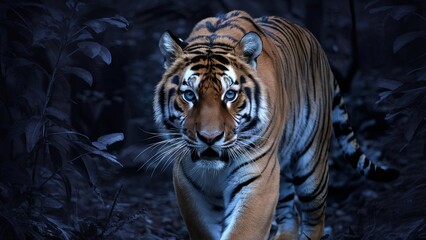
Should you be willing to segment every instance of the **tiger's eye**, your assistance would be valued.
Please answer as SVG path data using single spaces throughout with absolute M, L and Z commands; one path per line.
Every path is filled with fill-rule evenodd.
M 190 90 L 187 90 L 183 92 L 183 98 L 188 102 L 194 102 L 196 99 L 195 93 L 194 92 Z
M 234 90 L 228 90 L 225 94 L 225 100 L 230 102 L 235 100 L 237 96 L 237 92 Z

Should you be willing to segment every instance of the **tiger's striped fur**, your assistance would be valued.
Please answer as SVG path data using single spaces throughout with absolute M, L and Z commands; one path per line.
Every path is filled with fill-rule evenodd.
M 180 210 L 192 239 L 267 239 L 274 216 L 279 227 L 275 239 L 320 239 L 323 234 L 328 178 L 327 156 L 333 126 L 336 136 L 352 166 L 372 180 L 390 181 L 398 176 L 398 171 L 377 167 L 363 155 L 353 135 L 338 87 L 334 79 L 325 55 L 316 39 L 306 30 L 279 17 L 265 17 L 254 19 L 243 11 L 233 11 L 216 18 L 208 18 L 198 23 L 186 41 L 177 38 L 167 31 L 160 39 L 160 49 L 165 58 L 165 73 L 157 87 L 154 101 L 155 119 L 158 124 L 170 138 L 170 153 L 179 155 L 174 163 L 173 177 Z

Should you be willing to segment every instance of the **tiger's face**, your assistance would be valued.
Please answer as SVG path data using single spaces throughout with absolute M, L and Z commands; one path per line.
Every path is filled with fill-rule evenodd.
M 154 102 L 156 121 L 166 132 L 171 139 L 181 143 L 176 144 L 177 148 L 172 150 L 181 152 L 197 165 L 204 168 L 221 169 L 252 151 L 262 128 L 262 123 L 266 122 L 266 110 L 265 102 L 260 93 L 261 89 L 256 78 L 256 59 L 249 59 L 239 56 L 238 50 L 216 53 L 212 49 L 192 51 L 184 51 L 183 42 L 165 33 L 162 46 L 160 40 L 160 48 L 166 58 L 166 71 L 161 82 L 157 87 L 156 98 Z M 260 49 L 250 49 L 250 51 L 256 50 L 255 54 L 260 54 Z

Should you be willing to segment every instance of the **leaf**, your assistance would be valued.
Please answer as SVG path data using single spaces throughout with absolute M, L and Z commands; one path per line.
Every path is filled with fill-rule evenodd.
M 110 51 L 107 48 L 96 42 L 84 41 L 85 42 L 80 42 L 77 44 L 83 52 L 86 55 L 91 58 L 96 58 L 94 57 L 100 56 L 103 61 L 107 64 L 110 64 L 112 59 Z
M 407 127 L 406 131 L 404 133 L 405 137 L 408 142 L 411 142 L 414 138 L 421 127 L 426 118 L 426 112 L 424 111 L 413 111 L 406 125 Z
M 61 171 L 60 176 L 63 182 L 66 194 L 66 200 L 69 202 L 71 200 L 72 194 L 72 186 L 67 176 Z
M 94 174 L 93 167 L 94 169 L 93 165 L 92 167 L 86 163 L 86 161 L 90 163 L 90 159 L 86 156 L 82 156 L 82 157 L 72 162 L 72 164 L 79 174 L 87 180 L 90 187 L 94 187 L 95 186 L 94 182 L 96 181 L 96 175 Z
M 97 150 L 95 150 L 90 153 L 95 154 L 100 156 L 108 160 L 121 166 L 122 167 L 124 166 L 118 161 L 116 156 L 113 155 L 103 151 Z
M 113 134 L 108 134 L 100 137 L 96 140 L 106 146 L 108 146 L 116 142 L 118 142 L 124 140 L 124 136 L 123 133 L 111 133 Z
M 66 66 L 61 69 L 65 72 L 63 73 L 69 73 L 74 75 L 82 79 L 83 80 L 90 86 L 93 84 L 93 78 L 90 72 L 82 68 Z
M 94 154 L 100 156 L 117 164 L 123 167 L 123 165 L 118 161 L 116 156 L 100 150 L 84 142 L 78 141 L 73 142 L 78 145 L 89 153 L 92 154 Z
M 48 223 L 61 233 L 64 239 L 69 240 L 70 238 L 68 231 L 72 230 L 70 228 L 70 227 L 64 224 L 58 220 L 52 217 L 44 216 Z
M 99 55 L 103 46 L 96 42 L 88 41 L 83 41 L 85 42 L 80 42 L 77 44 L 80 49 L 82 50 L 85 55 L 91 58 L 94 58 Z
M 101 21 L 97 19 L 95 20 L 91 20 L 83 24 L 89 27 L 98 34 L 106 30 L 107 25 L 106 23 Z
M 82 9 L 80 8 L 86 5 L 86 4 L 79 1 L 74 0 L 70 0 L 66 2 L 66 6 L 70 9 L 72 10 L 74 9 L 78 12 Z
M 96 148 L 100 150 L 104 150 L 108 149 L 105 147 L 107 146 L 99 142 L 95 141 L 91 143 L 93 144 L 92 145 L 96 147 Z
M 79 35 L 78 33 L 78 37 L 74 38 L 76 39 L 71 42 L 77 41 L 80 41 L 93 39 L 93 38 L 92 34 L 88 31 L 87 30 L 83 30 Z
M 42 135 L 42 131 L 43 125 L 42 119 L 38 116 L 32 116 L 28 121 L 25 128 L 26 144 L 27 151 L 30 152 L 32 151 L 36 144 L 40 139 Z
M 100 33 L 106 30 L 107 24 L 112 25 L 119 28 L 127 28 L 129 25 L 129 23 L 124 17 L 117 15 L 116 16 L 107 18 L 102 18 L 91 20 L 83 24 L 89 27 L 97 33 Z
M 407 44 L 419 38 L 424 38 L 426 35 L 426 31 L 422 30 L 424 31 L 419 31 L 409 32 L 398 36 L 394 42 L 393 47 L 393 52 L 395 53 L 398 51 Z
M 115 26 L 119 28 L 127 28 L 129 25 L 129 23 L 124 17 L 117 15 L 116 16 L 108 18 L 104 18 L 100 19 L 100 20 Z
M 399 20 L 403 17 L 417 10 L 418 9 L 414 6 L 410 5 L 405 5 L 401 6 L 395 7 L 391 14 L 392 18 L 396 19 L 394 20 Z
M 99 55 L 104 62 L 109 65 L 111 63 L 112 59 L 110 51 L 105 47 L 103 46 L 101 46 L 101 52 L 100 50 Z
M 381 79 L 380 80 L 377 84 L 377 87 L 386 89 L 391 90 L 395 89 L 401 86 L 402 84 L 401 82 L 396 80 L 390 79 L 383 79 L 385 78 Z
M 49 116 L 51 116 L 64 121 L 69 120 L 70 116 L 62 111 L 54 107 L 48 107 L 46 110 L 46 114 Z
M 125 138 L 124 137 L 123 133 L 114 133 L 106 135 L 105 135 L 98 138 L 97 141 L 93 142 L 91 144 L 100 150 L 106 150 L 108 146 L 116 142 L 121 141 Z

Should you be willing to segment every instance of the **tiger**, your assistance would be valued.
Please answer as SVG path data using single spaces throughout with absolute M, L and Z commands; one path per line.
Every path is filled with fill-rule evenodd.
M 159 42 L 160 51 L 164 57 L 164 73 L 156 88 L 153 104 L 155 121 L 162 133 L 166 136 L 167 154 L 173 157 L 173 184 L 179 208 L 191 239 L 281 239 L 321 239 L 324 234 L 327 188 L 329 179 L 327 157 L 333 130 L 348 162 L 368 179 L 385 182 L 396 179 L 400 173 L 396 169 L 380 167 L 368 159 L 361 150 L 348 119 L 348 115 L 337 83 L 330 68 L 326 55 L 316 38 L 306 29 L 281 17 L 272 16 L 253 18 L 245 11 L 233 11 L 214 17 L 209 17 L 197 23 L 186 40 L 179 38 L 169 31 L 162 33 Z M 273 221 L 277 226 L 276 234 L 269 237 Z

